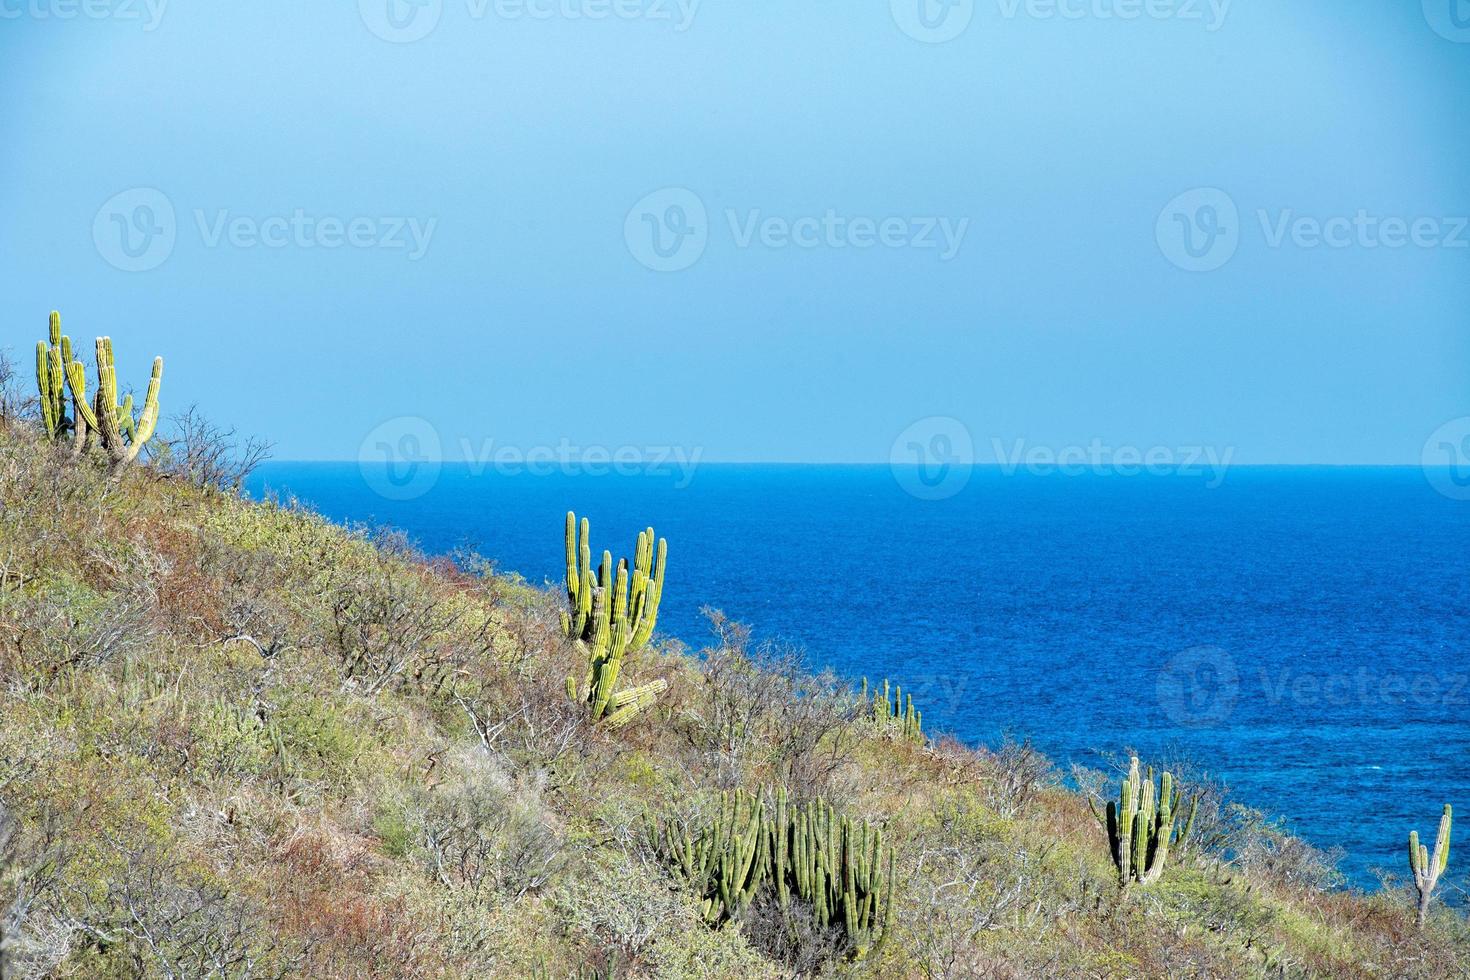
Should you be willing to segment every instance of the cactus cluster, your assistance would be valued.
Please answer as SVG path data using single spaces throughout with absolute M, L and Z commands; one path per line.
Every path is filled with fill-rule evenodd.
M 1198 805 L 1198 797 L 1189 799 L 1189 813 L 1182 827 L 1177 824 L 1183 801 L 1182 790 L 1175 787 L 1172 775 L 1168 771 L 1162 772 L 1156 792 L 1153 767 L 1149 767 L 1145 776 L 1141 774 L 1138 756 L 1131 756 L 1128 775 L 1122 781 L 1119 801 L 1108 801 L 1105 818 L 1093 810 L 1106 829 L 1113 861 L 1118 872 L 1120 885 L 1125 889 L 1135 882 L 1144 885 L 1154 882 L 1163 874 L 1171 846 L 1182 845 L 1187 840 L 1192 829 Z
M 1420 928 L 1424 926 L 1433 892 L 1448 863 L 1452 816 L 1452 807 L 1447 803 L 1443 809 L 1434 849 L 1432 856 L 1425 846 L 1420 844 L 1417 831 L 1411 831 L 1409 835 L 1409 861 L 1418 898 L 1417 922 Z
M 723 794 L 716 816 L 695 835 L 685 826 L 670 823 L 653 829 L 656 849 L 699 893 L 705 918 L 713 925 L 735 920 L 763 888 L 774 896 L 785 914 L 793 914 L 793 896 L 808 910 L 818 928 L 838 928 L 846 935 L 850 957 L 859 961 L 880 949 L 893 924 L 894 851 L 883 844 L 882 831 L 869 823 L 838 814 L 827 801 L 815 800 L 803 806 L 790 805 L 784 786 L 766 799 L 742 790 Z
M 567 693 L 573 700 L 586 701 L 592 719 L 614 729 L 622 727 L 641 710 L 653 703 L 668 685 L 662 680 L 620 691 L 616 687 L 626 657 L 646 645 L 654 630 L 664 582 L 667 548 L 665 539 L 657 539 L 657 554 L 655 559 L 655 536 L 652 526 L 638 535 L 632 569 L 625 558 L 614 564 L 611 553 L 605 550 L 596 574 L 592 571 L 589 522 L 583 517 L 579 525 L 575 513 L 568 511 L 565 530 L 567 610 L 561 617 L 563 632 L 586 652 L 588 667 L 580 686 L 574 676 L 567 677 Z
M 667 823 L 652 829 L 656 848 L 684 879 L 699 891 L 702 911 L 707 923 L 718 924 L 738 918 L 768 875 L 770 858 L 768 818 L 760 798 L 742 790 L 722 794 L 715 816 L 695 835 L 686 824 Z
M 889 681 L 885 678 L 881 693 L 875 690 L 871 698 L 871 719 L 881 725 L 896 727 L 905 738 L 920 744 L 925 742 L 922 726 L 922 712 L 916 711 L 911 694 L 905 696 L 900 686 L 890 687 Z M 861 703 L 866 705 L 870 703 L 868 679 L 863 677 L 861 691 Z
M 100 444 L 116 469 L 133 461 L 154 433 L 159 415 L 158 399 L 163 364 L 162 357 L 156 357 L 141 414 L 135 418 L 132 395 L 118 401 L 114 354 L 109 336 L 96 338 L 97 390 L 93 398 L 88 398 L 86 371 L 81 361 L 74 358 L 70 338 L 61 333 L 60 314 L 54 311 L 50 315 L 49 340 L 37 343 L 37 379 L 43 424 L 48 438 L 57 442 L 69 431 L 73 436 L 73 455 L 79 455 L 94 443 Z M 68 417 L 64 389 L 70 392 L 73 412 Z

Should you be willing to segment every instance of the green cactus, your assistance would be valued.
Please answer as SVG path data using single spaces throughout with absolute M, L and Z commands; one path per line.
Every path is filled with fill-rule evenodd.
M 1172 774 L 1162 772 L 1156 792 L 1153 768 L 1148 768 L 1146 778 L 1141 774 L 1138 756 L 1131 756 L 1128 776 L 1122 781 L 1119 801 L 1108 801 L 1105 818 L 1093 807 L 1094 814 L 1107 831 L 1113 862 L 1118 871 L 1120 884 L 1125 890 L 1134 883 L 1148 885 L 1158 880 L 1166 865 L 1171 846 L 1183 846 L 1192 830 L 1198 806 L 1198 797 L 1189 799 L 1189 813 L 1182 827 L 1177 824 L 1184 795 L 1174 784 Z
M 1420 844 L 1417 831 L 1411 831 L 1409 837 L 1409 861 L 1418 897 L 1417 925 L 1422 929 L 1426 921 L 1431 898 L 1440 876 L 1447 867 L 1449 855 L 1452 817 L 1452 807 L 1447 803 L 1443 809 L 1433 854 Z
M 71 339 L 61 333 L 60 313 L 52 311 L 49 322 L 49 342 L 37 342 L 37 381 L 42 418 L 47 437 L 50 441 L 58 441 L 74 427 L 66 412 L 66 371 L 72 359 Z
M 85 449 L 93 431 L 116 469 L 135 460 L 142 448 L 153 436 L 159 415 L 158 398 L 163 365 L 162 357 L 155 357 L 141 415 L 134 419 L 132 395 L 128 395 L 122 403 L 118 402 L 114 355 L 110 337 L 98 337 L 96 341 L 98 388 L 93 400 L 87 398 L 85 369 L 80 361 L 72 360 L 67 365 L 66 378 L 72 394 L 75 411 L 76 452 Z
M 687 825 L 670 822 L 653 828 L 655 848 L 699 895 L 702 913 L 709 923 L 716 925 L 738 918 L 768 875 L 768 852 L 766 848 L 768 818 L 759 797 L 741 790 L 722 794 L 716 817 L 696 834 L 691 834 Z
M 916 711 L 911 694 L 904 696 L 901 687 L 890 687 L 889 681 L 885 678 L 881 694 L 876 693 L 872 696 L 870 718 L 884 728 L 894 727 L 907 739 L 922 745 L 926 742 L 922 727 L 922 712 Z M 869 703 L 869 688 L 867 678 L 862 678 L 861 703 Z
M 786 906 L 791 893 L 811 906 L 818 926 L 841 928 L 848 940 L 851 957 L 858 961 L 878 952 L 891 930 L 893 920 L 894 850 L 884 847 L 881 829 L 836 813 L 828 802 L 819 799 L 788 814 L 783 789 L 776 799 L 777 820 L 772 824 L 768 842 L 780 900 Z
M 646 645 L 654 630 L 665 577 L 667 548 L 665 539 L 657 539 L 657 560 L 653 527 L 638 535 L 631 578 L 626 558 L 614 565 L 611 553 L 605 550 L 596 575 L 592 572 L 589 523 L 584 517 L 579 526 L 574 512 L 567 512 L 565 540 L 567 562 L 566 581 L 569 608 L 561 615 L 563 631 L 587 653 L 588 669 L 580 686 L 572 675 L 567 678 L 568 697 L 587 702 L 592 719 L 614 729 L 621 728 L 668 687 L 663 679 L 618 692 L 616 685 L 626 657 Z
M 823 799 L 792 808 L 783 787 L 763 799 L 742 790 L 722 795 L 718 816 L 695 835 L 683 826 L 669 823 L 652 828 L 657 851 L 699 894 L 706 920 L 717 926 L 736 919 L 762 890 L 774 895 L 781 909 L 791 914 L 793 896 L 808 907 L 816 926 L 840 929 L 847 937 L 850 958 L 860 960 L 877 953 L 891 930 L 894 916 L 894 851 L 884 846 L 880 829 L 840 815 Z

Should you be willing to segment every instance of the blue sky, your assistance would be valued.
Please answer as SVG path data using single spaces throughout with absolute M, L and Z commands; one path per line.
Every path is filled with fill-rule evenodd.
M 1470 412 L 1470 107 L 1470 3 L 977 0 L 952 6 L 921 0 L 453 0 L 216 4 L 112 0 L 0 0 L 0 202 L 5 342 L 25 363 L 54 306 L 74 337 L 115 336 L 122 378 L 142 387 L 153 353 L 166 356 L 165 412 L 196 402 L 210 417 L 275 440 L 278 458 L 351 458 L 385 419 L 424 418 L 448 459 L 493 446 L 696 447 L 707 460 L 886 461 L 902 432 L 932 416 L 958 420 L 984 462 L 1001 446 L 1229 447 L 1235 462 L 1417 463 L 1430 432 Z

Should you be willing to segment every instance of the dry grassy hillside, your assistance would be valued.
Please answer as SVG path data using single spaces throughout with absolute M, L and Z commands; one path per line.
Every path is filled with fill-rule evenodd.
M 0 957 L 5 977 L 787 977 L 1470 977 L 1470 933 L 1462 915 L 1438 907 L 1422 934 L 1403 890 L 1365 896 L 1336 889 L 1319 855 L 1247 810 L 1206 794 L 1193 838 L 1155 883 L 1121 896 L 1105 836 L 1084 798 L 1024 745 L 975 750 L 908 737 L 846 688 L 749 645 L 738 626 L 720 621 L 703 659 L 649 646 L 629 661 L 626 684 L 665 679 L 669 689 L 618 731 L 592 722 L 564 688 L 586 661 L 560 630 L 561 593 L 419 557 L 400 539 L 345 529 L 290 507 L 248 502 L 134 465 L 115 478 L 14 426 L 0 432 L 0 796 L 4 811 Z M 798 897 L 757 889 L 732 922 L 708 924 L 696 890 L 654 838 L 707 826 L 727 790 L 749 789 L 774 808 L 781 787 L 791 808 L 819 800 L 894 848 L 887 936 L 861 959 L 844 927 L 820 927 Z M 547 527 L 547 549 L 560 549 L 562 528 Z

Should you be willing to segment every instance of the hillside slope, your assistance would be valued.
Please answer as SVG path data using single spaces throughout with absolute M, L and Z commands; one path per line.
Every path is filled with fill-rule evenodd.
M 1335 890 L 1317 855 L 1244 810 L 1205 800 L 1194 846 L 1175 858 L 1159 883 L 1120 896 L 1105 837 L 1082 794 L 1064 789 L 1046 762 L 1019 745 L 988 751 L 910 739 L 829 678 L 811 678 L 783 659 L 749 648 L 739 627 L 716 620 L 717 642 L 702 660 L 646 648 L 628 668 L 634 682 L 666 679 L 664 695 L 619 731 L 591 724 L 564 687 L 585 665 L 557 622 L 560 597 L 504 577 L 422 560 L 399 539 L 340 528 L 300 510 L 207 492 L 134 466 L 116 480 L 19 430 L 0 431 L 0 796 L 8 832 L 0 875 L 4 976 L 625 977 L 1470 977 L 1470 934 L 1462 915 L 1438 908 L 1422 934 L 1401 891 L 1366 896 Z M 655 828 L 698 826 L 719 808 L 720 792 L 742 788 L 775 797 L 776 787 L 880 828 L 895 852 L 889 938 L 859 962 L 839 931 L 793 926 L 771 894 L 757 893 L 736 921 L 715 929 L 653 841 Z M 547 549 L 559 549 L 561 528 L 547 527 Z

